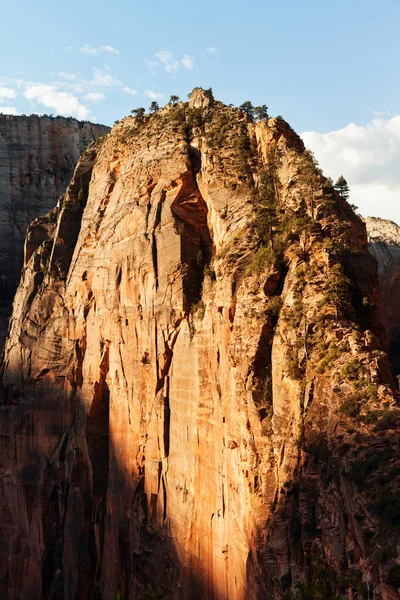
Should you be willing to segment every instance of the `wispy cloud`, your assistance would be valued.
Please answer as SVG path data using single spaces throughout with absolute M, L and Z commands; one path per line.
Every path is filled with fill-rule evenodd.
M 123 87 L 122 90 L 123 91 L 128 94 L 132 95 L 133 96 L 137 95 L 137 91 L 129 88 L 130 87 Z
M 145 60 L 145 63 L 148 69 L 154 73 L 157 67 L 162 66 L 166 71 L 170 73 L 174 73 L 178 70 L 180 66 L 184 67 L 186 69 L 193 69 L 195 66 L 195 59 L 191 55 L 185 54 L 178 60 L 169 52 L 165 50 L 161 50 L 154 55 L 157 60 Z
M 324 134 L 316 132 L 303 132 L 302 137 L 307 147 L 313 151 L 324 170 L 335 179 L 342 174 L 349 183 L 351 195 L 351 201 L 357 205 L 364 216 L 370 215 L 387 218 L 397 221 L 400 225 L 400 115 L 389 118 L 376 118 L 363 127 L 351 123 L 342 129 Z
M 90 55 L 95 56 L 99 55 L 104 52 L 120 55 L 120 51 L 116 48 L 110 45 L 103 45 L 99 47 L 96 48 L 91 46 L 87 44 L 84 44 L 80 49 L 81 53 Z
M 87 101 L 97 103 L 101 101 L 106 99 L 106 97 L 103 93 L 97 92 L 93 92 L 88 94 L 87 93 L 84 97 L 84 100 Z
M 90 83 L 98 87 L 108 88 L 113 87 L 121 86 L 122 85 L 119 79 L 115 77 L 108 73 L 106 73 L 100 69 L 94 67 L 93 72 L 93 76 L 89 83 Z
M 64 92 L 58 91 L 56 86 L 45 84 L 37 84 L 33 85 L 27 85 L 24 95 L 28 100 L 36 102 L 46 107 L 54 110 L 57 114 L 66 115 L 73 115 L 80 119 L 86 119 L 89 114 L 89 110 L 82 104 L 80 102 L 78 98 L 70 92 Z
M 173 58 L 172 54 L 164 50 L 161 50 L 155 55 L 164 66 L 165 70 L 169 72 L 173 72 L 177 70 L 179 67 L 179 62 Z
M 161 100 L 164 98 L 164 94 L 155 92 L 150 90 L 145 90 L 144 93 L 146 96 L 153 100 Z
M 210 56 L 214 56 L 216 55 L 218 51 L 217 48 L 213 47 L 208 47 L 204 49 L 204 50 L 201 54 L 202 58 L 209 58 Z
M 59 72 L 58 75 L 61 79 L 68 81 L 73 81 L 71 82 L 79 81 L 80 77 L 80 76 L 74 73 L 66 72 Z
M 0 87 L 0 102 L 2 102 L 5 100 L 13 99 L 16 97 L 16 93 L 14 89 L 9 88 L 5 87 Z
M 184 68 L 189 69 L 193 69 L 194 67 L 194 59 L 188 55 L 185 54 L 181 60 L 181 62 Z

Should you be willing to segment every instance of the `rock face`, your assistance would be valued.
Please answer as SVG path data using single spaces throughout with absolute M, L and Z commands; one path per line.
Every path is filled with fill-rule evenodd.
M 383 318 L 383 322 L 387 332 L 392 360 L 395 373 L 400 374 L 400 312 L 399 308 L 400 304 L 400 228 L 394 222 L 377 218 L 370 217 L 365 220 L 367 228 L 370 252 L 378 260 L 378 272 L 380 287 L 380 294 Z
M 203 104 L 197 89 L 194 103 L 170 106 L 140 121 L 128 117 L 83 154 L 69 187 L 52 215 L 35 221 L 28 231 L 25 265 L 17 295 L 5 355 L 0 423 L 0 598 L 111 599 L 119 590 L 127 600 L 135 599 L 148 582 L 176 600 L 291 598 L 297 589 L 301 598 L 398 598 L 399 456 L 398 413 L 379 310 L 375 262 L 368 252 L 365 225 L 325 182 L 299 138 L 281 118 L 252 124 L 238 111 L 206 97 Z
M 33 116 L 20 116 L 0 115 L 0 347 L 2 346 L 7 330 L 8 319 L 11 313 L 11 304 L 18 284 L 23 263 L 24 242 L 28 224 L 40 215 L 46 213 L 55 207 L 58 198 L 66 189 L 81 154 L 91 142 L 109 131 L 108 127 L 61 117 L 53 118 Z

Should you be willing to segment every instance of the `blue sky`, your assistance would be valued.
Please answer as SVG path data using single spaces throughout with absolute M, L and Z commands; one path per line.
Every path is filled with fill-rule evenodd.
M 268 104 L 271 115 L 281 114 L 299 132 L 315 132 L 306 142 L 322 156 L 321 164 L 334 172 L 338 167 L 330 156 L 331 139 L 324 136 L 344 130 L 352 123 L 361 129 L 353 132 L 358 137 L 379 118 L 387 123 L 400 114 L 400 35 L 400 0 L 306 0 L 256 1 L 251 4 L 204 0 L 200 3 L 179 0 L 145 2 L 127 1 L 71 1 L 61 5 L 45 0 L 16 1 L 2 5 L 2 32 L 0 38 L 0 112 L 66 114 L 110 124 L 138 106 L 147 107 L 154 97 L 161 105 L 174 93 L 184 98 L 194 86 L 212 87 L 216 97 L 228 103 L 239 104 L 245 100 Z M 392 126 L 382 135 L 391 148 L 397 142 L 397 121 L 394 143 Z M 348 178 L 353 185 L 359 185 L 349 168 Z M 349 143 L 348 130 L 344 139 Z M 367 144 L 375 143 L 370 136 Z

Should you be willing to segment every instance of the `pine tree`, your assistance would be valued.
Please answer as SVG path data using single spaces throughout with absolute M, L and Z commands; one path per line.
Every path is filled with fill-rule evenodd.
M 253 120 L 254 118 L 254 108 L 251 102 L 250 101 L 246 101 L 241 105 L 240 105 L 239 109 Z
M 351 282 L 344 272 L 343 266 L 338 263 L 331 268 L 325 290 L 325 300 L 327 303 L 335 308 L 336 318 L 338 317 L 339 310 L 345 310 L 349 305 L 351 301 L 351 295 L 349 287 Z
M 269 117 L 268 112 L 268 107 L 264 104 L 265 105 L 258 106 L 254 108 L 254 114 L 257 121 L 262 120 L 268 120 Z
M 158 111 L 160 107 L 159 108 L 159 104 L 155 101 L 153 101 L 150 105 L 149 109 L 150 113 L 154 113 Z
M 175 95 L 171 95 L 170 98 L 170 104 L 175 105 L 180 101 L 180 100 L 179 96 Z
M 139 123 L 143 121 L 145 113 L 145 108 L 141 107 L 136 109 L 131 110 L 131 112 L 133 115 L 137 120 Z
M 350 193 L 349 187 L 347 182 L 345 178 L 341 175 L 336 182 L 334 187 L 336 191 L 340 194 L 341 197 L 347 201 L 348 201 Z

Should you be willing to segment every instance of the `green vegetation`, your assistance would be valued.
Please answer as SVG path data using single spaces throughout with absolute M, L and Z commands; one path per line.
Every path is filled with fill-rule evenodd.
M 159 104 L 155 101 L 154 101 L 150 104 L 149 111 L 151 114 L 155 113 L 160 110 Z
M 345 275 L 343 265 L 337 263 L 332 266 L 325 288 L 325 293 L 322 305 L 326 304 L 333 307 L 335 310 L 337 320 L 339 316 L 339 311 L 344 311 L 349 308 L 351 301 L 351 296 L 349 287 L 351 283 L 350 279 Z
M 249 101 L 245 101 L 244 103 L 239 106 L 240 110 L 252 120 L 254 119 L 254 108 L 251 102 Z
M 262 120 L 268 120 L 269 117 L 268 112 L 268 107 L 264 104 L 265 105 L 258 106 L 254 108 L 254 114 L 255 118 L 257 121 Z
M 141 107 L 139 108 L 138 108 L 131 110 L 131 112 L 136 119 L 138 123 L 139 123 L 143 122 L 145 114 L 145 108 Z
M 339 193 L 341 197 L 347 201 L 348 201 L 350 194 L 350 192 L 348 184 L 345 178 L 341 175 L 336 182 L 334 186 L 335 190 Z
M 283 595 L 283 600 L 344 600 L 345 596 L 341 595 L 340 591 L 344 586 L 338 575 L 327 563 L 325 557 L 313 555 L 308 558 L 310 565 L 310 581 L 299 584 L 295 592 Z
M 150 583 L 146 588 L 145 592 L 141 594 L 138 598 L 138 600 L 170 600 L 170 598 L 165 595 L 159 587 L 155 589 L 152 588 L 152 587 Z
M 197 303 L 193 304 L 190 309 L 190 314 L 192 315 L 196 315 L 199 319 L 203 319 L 205 312 L 205 306 L 204 302 L 201 298 Z
M 179 104 L 180 100 L 179 96 L 175 95 L 171 95 L 170 98 L 169 103 L 173 105 Z

